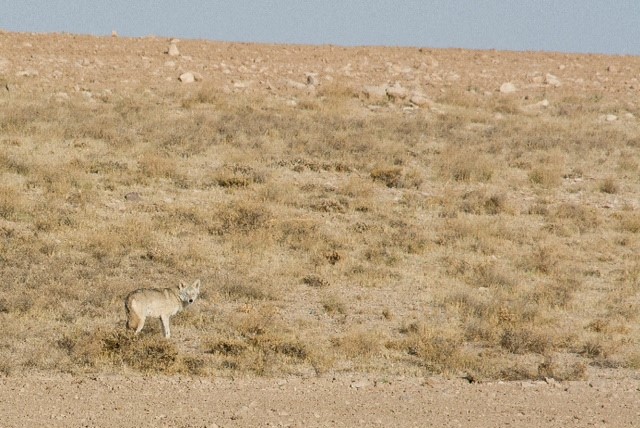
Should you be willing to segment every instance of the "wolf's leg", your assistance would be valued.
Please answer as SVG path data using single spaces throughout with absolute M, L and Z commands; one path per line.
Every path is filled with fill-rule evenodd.
M 135 334 L 136 335 L 143 329 L 145 322 L 146 317 L 139 317 Z
M 170 317 L 167 315 L 162 315 L 161 318 L 162 325 L 165 339 L 170 337 L 170 330 L 169 321 Z

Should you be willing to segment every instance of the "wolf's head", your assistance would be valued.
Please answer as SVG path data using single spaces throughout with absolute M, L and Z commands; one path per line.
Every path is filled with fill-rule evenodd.
M 187 285 L 182 281 L 180 281 L 179 287 L 179 294 L 180 298 L 185 306 L 194 303 L 197 298 L 198 298 L 200 290 L 200 278 L 191 285 Z

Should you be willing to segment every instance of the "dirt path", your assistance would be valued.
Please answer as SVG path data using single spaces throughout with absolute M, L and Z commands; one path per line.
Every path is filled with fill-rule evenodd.
M 504 426 L 533 427 L 634 426 L 639 424 L 640 375 L 629 373 L 625 377 L 613 372 L 602 372 L 592 381 L 559 383 L 553 382 L 522 382 L 469 384 L 465 380 L 423 379 L 416 378 L 375 381 L 365 377 L 292 379 L 214 379 L 120 376 L 75 377 L 65 375 L 0 378 L 0 427 L 91 427 L 98 426 L 129 427 L 217 427 L 274 426 L 321 427 L 348 426 L 393 426 L 404 427 L 445 426 L 449 427 L 462 426 L 489 427 Z

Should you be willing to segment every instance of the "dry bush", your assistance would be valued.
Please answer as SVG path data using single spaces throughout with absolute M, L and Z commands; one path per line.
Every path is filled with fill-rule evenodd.
M 354 328 L 349 331 L 332 339 L 333 346 L 336 348 L 349 359 L 364 359 L 378 356 L 383 352 L 385 344 L 385 336 L 379 331 L 370 329 L 358 328 Z
M 326 294 L 320 302 L 324 310 L 330 315 L 344 315 L 347 311 L 347 307 L 343 299 L 338 296 L 334 294 Z
M 174 178 L 178 177 L 177 173 L 178 169 L 174 159 L 154 153 L 145 153 L 138 161 L 138 163 L 142 173 L 147 177 L 152 178 Z
M 609 177 L 605 179 L 599 184 L 599 190 L 604 193 L 610 194 L 614 194 L 618 193 L 620 189 L 618 184 L 614 178 L 610 177 Z
M 529 173 L 528 177 L 531 182 L 544 188 L 552 188 L 556 187 L 560 185 L 562 181 L 562 171 L 558 167 L 554 166 L 540 166 L 532 169 Z
M 550 216 L 552 220 L 571 223 L 582 233 L 589 231 L 599 226 L 601 222 L 598 213 L 594 208 L 574 203 L 562 203 L 557 206 Z
M 265 227 L 271 218 L 270 210 L 262 204 L 254 202 L 244 201 L 240 200 L 232 203 L 225 207 L 218 208 L 213 216 L 213 229 L 217 234 L 224 235 L 232 233 L 249 233 Z
M 406 170 L 404 168 L 396 166 L 378 166 L 371 170 L 370 175 L 372 179 L 383 183 L 390 188 L 419 188 L 423 181 L 422 175 L 416 169 Z
M 619 221 L 619 229 L 624 232 L 628 232 L 636 234 L 640 232 L 640 213 L 629 211 L 625 212 L 622 212 L 617 216 Z
M 191 372 L 189 368 L 185 363 L 185 357 L 181 355 L 175 344 L 157 335 L 143 335 L 137 338 L 130 332 L 122 330 L 98 330 L 98 331 L 78 333 L 72 336 L 65 336 L 58 340 L 57 344 L 62 349 L 69 353 L 73 360 L 80 364 L 98 368 L 102 366 L 116 367 L 125 366 L 146 373 L 161 373 L 170 374 Z
M 248 301 L 257 300 L 274 300 L 275 296 L 272 290 L 269 289 L 268 285 L 264 283 L 264 279 L 260 278 L 249 278 L 245 277 L 241 274 L 229 275 L 215 281 L 217 291 L 223 294 L 227 299 L 232 300 Z
M 20 217 L 27 207 L 24 200 L 16 190 L 10 187 L 0 187 L 0 217 L 1 217 L 7 220 L 14 220 Z
M 256 183 L 264 183 L 266 179 L 264 171 L 258 171 L 247 165 L 233 164 L 235 165 L 226 165 L 221 168 L 211 177 L 218 186 L 225 187 L 247 187 Z
M 530 328 L 519 328 L 515 329 L 507 328 L 502 334 L 500 338 L 500 345 L 509 352 L 518 354 L 531 352 L 536 353 L 543 354 L 553 349 L 553 344 L 551 338 L 543 332 L 536 331 Z
M 483 214 L 494 215 L 509 211 L 509 205 L 506 196 L 503 194 L 494 194 L 487 196 L 485 191 L 476 190 L 465 193 L 460 204 L 460 209 L 462 212 L 479 215 Z
M 446 371 L 455 372 L 465 367 L 466 361 L 465 357 L 462 352 L 463 340 L 462 336 L 454 330 L 433 328 L 428 326 L 424 322 L 416 321 L 402 327 L 400 332 L 407 336 L 394 346 L 399 347 L 409 355 L 416 357 L 420 365 L 431 372 L 439 372 Z
M 489 182 L 495 173 L 494 163 L 484 156 L 476 153 L 464 147 L 454 147 L 442 154 L 439 160 L 439 174 L 443 179 L 464 182 Z
M 256 308 L 250 308 L 243 313 L 238 313 L 230 320 L 229 327 L 205 340 L 205 352 L 216 356 L 221 369 L 244 372 L 249 371 L 259 375 L 272 375 L 294 371 L 299 366 L 313 366 L 317 364 L 322 365 L 323 357 L 318 355 L 316 350 L 305 343 L 283 324 L 277 311 L 273 306 L 265 305 Z
M 467 282 L 474 287 L 482 287 L 487 288 L 500 287 L 508 290 L 513 288 L 518 284 L 517 277 L 504 266 L 491 262 L 487 263 L 481 263 L 474 267 L 472 272 L 468 276 Z

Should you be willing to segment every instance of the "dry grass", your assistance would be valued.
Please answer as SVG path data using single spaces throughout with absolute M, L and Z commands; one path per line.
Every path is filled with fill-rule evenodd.
M 204 375 L 250 373 L 261 375 L 356 370 L 384 373 L 466 373 L 476 379 L 583 378 L 586 365 L 637 367 L 640 331 L 637 327 L 640 235 L 637 122 L 602 123 L 597 116 L 617 106 L 617 98 L 595 93 L 546 94 L 554 107 L 534 115 L 525 108 L 530 101 L 445 88 L 433 111 L 398 107 L 385 100 L 369 109 L 352 86 L 335 81 L 314 93 L 298 95 L 295 104 L 264 92 L 226 93 L 204 83 L 192 90 L 184 86 L 134 87 L 91 100 L 75 96 L 61 103 L 25 85 L 23 93 L 0 97 L 0 313 L 0 373 L 9 374 L 28 369 L 70 371 L 123 370 Z M 168 286 L 183 278 L 203 278 L 203 300 L 173 321 L 175 340 L 165 341 L 153 325 L 136 339 L 125 332 L 122 299 L 130 289 L 142 286 Z

